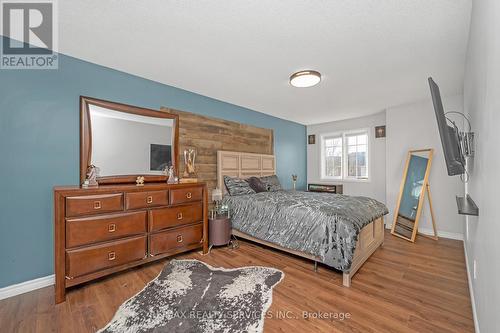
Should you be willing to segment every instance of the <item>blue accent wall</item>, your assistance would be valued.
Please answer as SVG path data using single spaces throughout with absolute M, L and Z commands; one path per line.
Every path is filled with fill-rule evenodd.
M 0 288 L 17 283 L 53 274 L 53 209 L 52 188 L 56 185 L 75 185 L 79 183 L 79 96 L 84 95 L 154 109 L 158 109 L 163 106 L 243 123 L 274 130 L 275 152 L 277 159 L 277 173 L 284 187 L 291 188 L 291 173 L 299 174 L 298 187 L 305 188 L 306 176 L 306 130 L 305 126 L 173 87 L 155 82 L 63 55 L 59 55 L 59 70 L 0 70 L 0 279 Z

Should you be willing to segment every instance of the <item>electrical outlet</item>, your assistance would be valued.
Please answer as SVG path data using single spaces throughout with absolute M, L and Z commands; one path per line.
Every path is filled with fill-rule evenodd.
M 477 264 L 475 259 L 474 258 L 473 265 L 473 279 L 476 280 L 477 278 Z

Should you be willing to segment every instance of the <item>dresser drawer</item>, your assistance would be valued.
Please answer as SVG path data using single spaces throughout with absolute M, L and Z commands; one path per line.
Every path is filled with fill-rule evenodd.
M 203 215 L 202 206 L 202 202 L 198 203 L 180 206 L 150 210 L 149 215 L 149 231 L 157 231 L 162 229 L 169 228 L 191 223 L 202 221 Z
M 170 191 L 170 203 L 173 204 L 178 204 L 192 202 L 197 201 L 201 201 L 203 197 L 203 189 L 200 187 L 193 187 L 195 188 L 191 188 L 175 189 Z
M 148 207 L 164 206 L 168 205 L 168 191 L 150 191 L 146 192 L 140 192 L 126 193 L 126 200 L 125 198 L 126 205 L 126 209 L 130 210 L 131 209 L 147 208 Z
M 156 255 L 187 246 L 195 244 L 201 244 L 202 237 L 203 233 L 203 224 L 200 223 L 196 225 L 174 229 L 155 234 L 150 235 L 150 255 Z
M 141 211 L 143 212 L 123 213 L 90 217 L 66 219 L 66 247 L 70 248 L 110 240 L 127 236 L 132 236 L 146 232 L 147 216 L 147 211 Z
M 146 236 L 141 236 L 102 244 L 73 250 L 66 250 L 66 272 L 67 276 L 73 278 L 104 269 L 140 260 L 146 257 Z
M 112 194 L 93 195 L 85 196 L 66 197 L 66 216 L 71 217 L 76 216 L 96 214 L 119 211 L 123 210 L 123 193 L 114 193 Z

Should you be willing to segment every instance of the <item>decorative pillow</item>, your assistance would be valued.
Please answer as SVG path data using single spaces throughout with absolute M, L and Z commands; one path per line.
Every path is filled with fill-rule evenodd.
M 249 185 L 256 193 L 265 192 L 267 191 L 267 186 L 257 177 L 251 177 L 247 179 L 247 181 Z
M 282 187 L 277 176 L 275 175 L 270 176 L 260 177 L 261 182 L 266 186 L 268 192 L 269 191 L 277 191 L 282 190 Z
M 248 182 L 242 179 L 238 178 L 233 178 L 228 176 L 224 176 L 224 182 L 229 195 L 234 196 L 239 195 L 250 194 L 254 194 L 256 193 L 250 186 Z

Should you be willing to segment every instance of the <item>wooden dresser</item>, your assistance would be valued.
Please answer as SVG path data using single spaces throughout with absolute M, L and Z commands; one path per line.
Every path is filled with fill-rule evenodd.
M 54 187 L 55 221 L 55 247 L 56 303 L 64 302 L 66 288 L 70 287 L 129 268 L 179 253 L 203 247 L 203 254 L 208 252 L 207 188 L 204 183 L 169 185 L 165 183 L 151 183 L 143 186 L 129 185 L 105 185 L 94 188 L 84 189 L 80 187 Z

